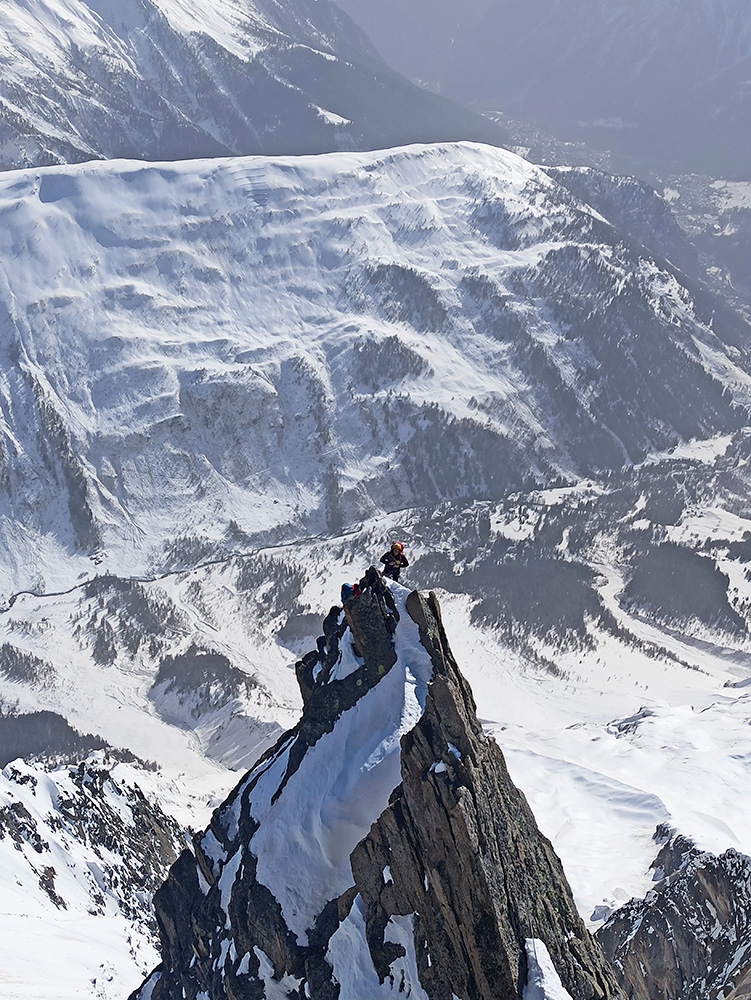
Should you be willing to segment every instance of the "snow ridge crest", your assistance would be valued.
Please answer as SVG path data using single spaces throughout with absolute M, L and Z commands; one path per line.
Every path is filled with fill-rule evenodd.
M 214 815 L 208 830 L 181 856 L 155 899 L 163 962 L 132 999 L 256 997 L 368 1000 L 397 992 L 418 998 L 438 996 L 479 997 L 518 995 L 526 980 L 526 939 L 543 940 L 556 971 L 573 1000 L 621 997 L 613 976 L 579 918 L 557 856 L 539 832 L 525 799 L 510 781 L 500 749 L 482 733 L 471 692 L 450 651 L 437 599 L 386 582 L 372 566 L 361 582 L 361 592 L 327 614 L 317 647 L 296 665 L 305 704 L 300 722 L 263 756 Z

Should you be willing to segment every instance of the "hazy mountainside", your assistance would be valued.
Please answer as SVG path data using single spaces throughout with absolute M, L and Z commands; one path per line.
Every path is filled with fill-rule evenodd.
M 578 199 L 590 205 L 613 224 L 618 230 L 632 238 L 637 244 L 646 246 L 657 259 L 668 261 L 692 277 L 699 278 L 702 274 L 699 253 L 677 221 L 668 202 L 651 186 L 637 178 L 616 176 L 588 167 L 551 166 L 546 169 L 549 175 L 564 186 Z
M 551 167 L 549 172 L 575 194 L 595 207 L 619 228 L 646 245 L 659 256 L 664 255 L 691 275 L 702 276 L 712 284 L 714 292 L 725 302 L 745 310 L 748 317 L 751 300 L 751 182 L 732 182 L 694 175 L 674 175 L 664 179 L 652 178 L 657 188 L 631 177 L 617 177 L 587 167 L 571 168 Z
M 658 254 L 668 256 L 692 274 L 698 264 L 704 278 L 712 283 L 717 293 L 727 302 L 748 310 L 751 305 L 751 182 L 695 173 L 676 174 L 666 170 L 659 164 L 638 163 L 613 149 L 597 149 L 581 141 L 565 141 L 528 122 L 497 111 L 487 115 L 502 125 L 507 137 L 504 145 L 536 164 L 548 166 L 561 181 L 561 168 L 577 168 L 569 173 L 583 181 L 588 177 L 587 186 L 593 196 L 606 194 L 608 210 L 599 209 L 618 227 L 635 236 L 629 227 L 633 223 L 640 235 L 645 233 L 645 222 L 659 216 L 660 248 Z M 630 188 L 626 218 L 607 190 L 625 187 Z M 646 238 L 646 246 L 654 247 L 654 234 Z M 615 216 L 607 214 L 614 208 Z M 676 223 L 680 230 L 676 237 Z
M 751 13 L 745 0 L 577 0 L 563 4 L 553 0 L 474 0 L 461 6 L 424 0 L 341 0 L 340 5 L 360 23 L 388 63 L 451 97 L 534 120 L 567 139 L 581 138 L 596 146 L 615 149 L 640 161 L 682 172 L 712 173 L 743 180 L 751 167 L 749 68 L 751 61 Z
M 1 528 L 5 550 L 2 590 L 65 588 L 95 562 L 120 574 L 175 569 L 214 555 L 344 527 L 381 511 L 473 497 L 500 499 L 510 491 L 611 470 L 688 439 L 734 430 L 744 423 L 750 399 L 746 323 L 688 278 L 619 231 L 550 176 L 510 153 L 469 144 L 311 158 L 207 161 L 180 165 L 95 164 L 17 172 L 0 179 L 0 306 L 3 329 Z M 621 213 L 627 219 L 631 188 L 624 186 Z
M 470 690 L 448 647 L 437 602 L 393 584 L 388 589 L 373 569 L 363 579 L 363 592 L 327 616 L 319 647 L 296 664 L 305 706 L 299 723 L 263 756 L 214 815 L 210 826 L 181 857 L 155 899 L 163 962 L 135 996 L 152 1000 L 240 997 L 374 998 L 396 994 L 417 997 L 512 997 L 533 981 L 532 956 L 550 966 L 550 983 L 577 1000 L 620 996 L 614 977 L 577 914 L 560 862 L 538 830 L 526 801 L 510 781 L 501 752 L 482 732 Z
M 0 168 L 118 157 L 173 160 L 226 154 L 295 153 L 391 146 L 406 142 L 467 139 L 500 142 L 504 134 L 498 126 L 457 105 L 423 91 L 386 67 L 357 27 L 329 0 L 297 0 L 290 2 L 224 0 L 206 5 L 205 0 L 120 0 L 19 0 L 0 9 Z
M 682 228 L 723 282 L 725 296 L 730 300 L 742 300 L 748 305 L 751 301 L 751 181 L 733 181 L 698 175 L 668 176 L 660 186 Z

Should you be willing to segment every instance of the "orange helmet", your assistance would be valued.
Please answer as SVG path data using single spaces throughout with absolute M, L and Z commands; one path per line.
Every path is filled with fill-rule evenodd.
M 404 550 L 404 544 L 398 541 L 394 541 L 391 546 L 392 550 L 395 550 L 402 554 Z

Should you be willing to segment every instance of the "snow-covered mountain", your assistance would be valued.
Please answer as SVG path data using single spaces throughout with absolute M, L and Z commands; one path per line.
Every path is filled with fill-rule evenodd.
M 362 591 L 326 616 L 322 641 L 296 665 L 305 704 L 301 718 L 255 766 L 216 812 L 209 827 L 180 858 L 155 900 L 163 961 L 135 996 L 143 1000 L 264 996 L 372 1000 L 384 996 L 496 998 L 516 996 L 533 985 L 537 954 L 561 996 L 584 1000 L 622 998 L 613 975 L 579 918 L 561 865 L 510 778 L 497 745 L 482 732 L 470 690 L 450 651 L 436 599 L 384 581 L 372 567 L 362 580 Z
M 145 797 L 140 786 L 168 801 L 168 785 L 145 771 L 96 754 L 77 764 L 44 769 L 18 760 L 0 772 L 0 881 L 3 901 L 0 930 L 4 944 L 0 986 L 4 997 L 74 996 L 107 997 L 123 996 L 131 987 L 138 967 L 145 973 L 153 966 L 156 957 L 153 945 L 155 926 L 150 900 L 186 843 L 177 824 L 154 802 Z
M 386 60 L 397 69 L 447 95 L 536 120 L 566 139 L 581 138 L 595 145 L 616 149 L 636 159 L 686 172 L 714 173 L 734 179 L 747 179 L 751 163 L 749 71 L 751 64 L 751 12 L 745 0 L 554 0 L 471 0 L 459 6 L 446 0 L 341 0 L 340 6 L 361 24 Z
M 751 523 L 745 465 L 749 444 L 742 433 L 735 445 L 727 438 L 688 447 L 602 482 L 508 497 L 504 501 L 457 504 L 385 515 L 339 537 L 310 538 L 222 559 L 142 585 L 110 576 L 60 596 L 21 596 L 3 616 L 2 696 L 20 715 L 39 708 L 62 712 L 80 732 L 99 731 L 104 741 L 158 764 L 161 774 L 136 776 L 147 794 L 194 828 L 205 825 L 209 807 L 241 777 L 233 768 L 250 762 L 299 716 L 300 699 L 292 663 L 316 643 L 324 613 L 338 599 L 341 580 L 354 581 L 391 536 L 407 539 L 411 563 L 406 577 L 420 586 L 439 586 L 447 633 L 475 691 L 480 717 L 503 749 L 513 778 L 529 799 L 538 822 L 561 856 L 581 914 L 593 929 L 630 897 L 652 890 L 655 828 L 680 830 L 704 851 L 751 853 L 751 827 L 740 803 L 747 788 L 751 755 L 748 626 L 751 586 L 746 574 Z M 68 993 L 52 990 L 43 970 L 18 972 L 14 934 L 23 934 L 32 950 L 56 935 L 59 916 L 39 887 L 37 905 L 47 918 L 12 921 L 0 968 L 10 970 L 9 997 L 30 995 L 14 991 L 22 974 L 33 997 L 68 998 L 84 987 L 90 965 L 69 968 Z M 81 928 L 114 979 L 97 983 L 107 1000 L 137 986 L 144 959 L 134 963 L 124 938 L 103 933 L 93 914 Z M 651 567 L 654 586 L 644 589 L 644 569 Z M 13 863 L 3 868 L 3 878 L 15 878 Z M 722 924 L 723 940 L 732 934 L 732 923 Z
M 644 900 L 634 900 L 617 912 L 598 936 L 608 957 L 615 966 L 624 989 L 633 996 L 648 1000 L 655 996 L 671 996 L 738 999 L 747 993 L 751 979 L 750 937 L 748 933 L 748 895 L 751 884 L 751 859 L 730 849 L 719 857 L 699 851 L 683 837 L 671 837 L 663 846 L 654 864 L 657 886 Z
M 470 997 L 482 979 L 535 999 L 616 991 L 578 917 L 545 834 L 561 857 L 579 914 L 605 945 L 625 989 L 646 1000 L 740 998 L 751 975 L 746 913 L 751 827 L 745 811 L 751 756 L 751 524 L 748 422 L 751 387 L 748 323 L 706 285 L 705 262 L 677 226 L 736 249 L 730 276 L 712 275 L 715 293 L 748 284 L 743 248 L 745 184 L 690 176 L 666 182 L 664 200 L 642 183 L 582 169 L 539 169 L 502 150 L 443 139 L 501 140 L 505 132 L 388 70 L 360 30 L 330 0 L 24 0 L 0 6 L 0 167 L 27 167 L 0 176 L 0 982 L 7 1000 L 122 1000 L 157 963 L 157 919 L 166 963 L 141 996 L 244 996 L 329 995 L 339 980 L 342 1000 L 392 993 Z M 426 58 L 450 25 L 453 44 L 442 56 L 443 91 L 471 97 L 473 81 L 505 87 L 502 104 L 568 127 L 648 157 L 699 155 L 701 164 L 741 163 L 748 152 L 746 71 L 751 45 L 747 5 L 729 0 L 546 3 L 399 3 L 385 19 L 383 0 L 368 0 L 368 11 L 411 49 L 406 75 L 438 81 Z M 440 592 L 446 631 L 475 692 L 482 729 L 447 645 L 435 603 L 396 587 L 380 593 L 381 626 L 400 615 L 394 650 L 367 615 L 328 610 L 394 537 L 408 543 L 407 584 Z M 150 901 L 173 859 L 218 806 L 157 896 L 156 920 Z M 437 138 L 442 145 L 351 152 Z M 515 792 L 492 736 L 536 817 Z M 341 151 L 327 156 L 226 156 Z
M 714 264 L 720 263 L 724 272 L 724 293 L 727 298 L 734 299 L 740 297 L 748 304 L 751 300 L 751 181 L 734 181 L 693 174 L 668 177 L 662 186 L 664 196 L 684 231 L 699 250 Z
M 746 324 L 665 261 L 651 255 L 551 177 L 510 153 L 470 144 L 308 158 L 230 159 L 175 165 L 102 163 L 10 173 L 0 179 L 0 319 L 2 323 L 3 475 L 0 487 L 3 592 L 64 589 L 95 569 L 134 574 L 173 569 L 257 544 L 340 530 L 380 511 L 475 497 L 500 499 L 510 491 L 614 469 L 684 441 L 740 428 L 751 400 Z
M 423 91 L 387 68 L 349 18 L 329 0 L 302 0 L 280 3 L 270 0 L 225 0 L 208 4 L 203 0 L 20 0 L 0 8 L 0 164 L 2 168 L 123 156 L 164 160 L 233 153 L 297 153 L 354 148 L 377 148 L 406 142 L 465 139 L 498 142 L 504 133 L 490 121 Z
M 475 689 L 480 713 L 564 862 L 581 913 L 595 927 L 622 901 L 649 888 L 655 826 L 666 823 L 709 851 L 751 851 L 751 830 L 732 807 L 747 785 L 748 578 L 748 327 L 700 283 L 663 203 L 635 184 L 606 184 L 588 172 L 544 171 L 501 149 L 449 143 L 372 153 L 146 164 L 121 161 L 29 169 L 0 176 L 0 245 L 3 595 L 0 688 L 5 731 L 20 733 L 38 779 L 93 746 L 137 758 L 138 783 L 184 826 L 202 827 L 212 806 L 300 714 L 293 662 L 309 647 L 343 580 L 354 580 L 395 535 L 408 542 L 411 582 L 441 590 L 450 634 Z M 96 986 L 110 1000 L 141 979 L 124 937 L 100 939 L 114 979 Z M 39 946 L 60 916 L 43 885 L 34 883 L 39 920 L 18 918 L 12 926 Z M 12 933 L 0 966 L 47 1000 L 49 981 L 16 969 Z M 14 885 L 20 856 L 8 839 L 3 879 Z M 39 734 L 38 712 L 56 714 L 56 726 Z M 77 941 L 94 932 L 88 915 Z

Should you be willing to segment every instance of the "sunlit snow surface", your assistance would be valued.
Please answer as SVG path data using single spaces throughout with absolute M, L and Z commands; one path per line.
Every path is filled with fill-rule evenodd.
M 119 853 L 126 845 L 115 843 L 105 847 L 101 841 L 83 842 L 76 833 L 76 824 L 64 811 L 76 800 L 78 791 L 66 767 L 57 768 L 47 776 L 20 761 L 0 771 L 0 810 L 12 809 L 21 822 L 22 837 L 15 840 L 6 828 L 0 843 L 0 938 L 3 947 L 0 968 L 0 994 L 5 998 L 109 998 L 124 998 L 159 959 L 149 932 L 128 919 L 121 911 L 111 882 L 127 878 L 127 864 Z M 128 830 L 135 822 L 122 790 L 127 784 L 135 782 L 159 798 L 170 811 L 170 784 L 118 764 L 104 787 L 106 809 L 117 811 Z M 150 893 L 129 887 L 130 902 L 147 914 Z M 45 880 L 50 892 L 41 891 L 41 880 Z M 84 812 L 88 822 L 95 817 Z
M 275 802 L 274 797 L 289 764 L 285 753 L 266 769 L 253 790 L 251 814 L 260 826 L 250 842 L 250 850 L 258 858 L 257 877 L 279 901 L 286 924 L 302 944 L 307 944 L 307 932 L 327 901 L 340 895 L 353 883 L 348 857 L 388 804 L 389 796 L 400 781 L 400 738 L 414 727 L 421 717 L 432 672 L 431 660 L 419 640 L 418 630 L 403 606 L 409 591 L 395 583 L 392 587 L 401 616 L 396 635 L 397 662 L 380 682 L 339 718 L 331 733 L 324 734 L 307 754 Z M 290 831 L 290 837 L 280 837 L 280 831 Z
M 526 950 L 528 966 L 527 981 L 522 994 L 524 1000 L 571 1000 L 570 995 L 563 985 L 552 961 L 545 943 L 537 939 L 527 939 L 526 944 Z
M 391 977 L 380 983 L 368 953 L 362 946 L 367 936 L 362 900 L 358 894 L 353 903 L 350 912 L 330 940 L 327 957 L 342 988 L 342 996 L 356 997 L 360 1000 L 378 1000 L 396 995 L 405 995 L 416 1000 L 427 1000 L 427 996 L 419 981 L 413 931 L 413 915 L 402 917 L 391 917 L 385 929 L 384 941 L 400 944 L 406 953 L 391 964 Z
M 359 342 L 377 342 L 394 331 L 425 368 L 427 376 L 410 379 L 409 394 L 414 406 L 440 401 L 456 419 L 473 418 L 471 399 L 483 393 L 515 399 L 523 393 L 508 375 L 502 349 L 470 331 L 434 337 L 431 344 L 402 323 L 361 315 L 343 293 L 348 270 L 383 263 L 425 270 L 423 278 L 456 299 L 456 262 L 446 258 L 446 235 L 459 242 L 472 265 L 500 274 L 535 262 L 547 251 L 548 206 L 528 201 L 526 189 L 554 190 L 545 174 L 511 154 L 480 147 L 460 146 L 319 157 L 233 159 L 166 165 L 114 162 L 10 173 L 0 177 L 0 316 L 21 346 L 23 363 L 56 405 L 62 405 L 74 442 L 85 454 L 85 474 L 97 478 L 89 496 L 106 537 L 99 567 L 141 573 L 158 545 L 182 529 L 217 533 L 231 519 L 246 531 L 258 532 L 287 524 L 321 530 L 315 479 L 333 461 L 353 493 L 382 473 L 391 455 L 373 455 L 361 409 L 347 398 L 350 373 L 336 362 Z M 30 482 L 36 515 L 21 528 L 17 511 L 0 509 L 0 534 L 7 554 L 0 568 L 0 595 L 23 587 L 57 589 L 73 581 L 63 525 L 69 514 L 61 498 Z M 455 213 L 471 214 L 475 186 L 485 186 L 536 235 L 528 249 L 500 253 Z M 518 417 L 545 438 L 537 419 L 520 399 Z M 35 461 L 31 443 L 20 442 L 19 466 Z M 92 570 L 88 560 L 80 560 L 79 573 Z M 6 387 L 13 398 L 21 387 Z
M 382 510 L 418 503 L 423 481 L 399 482 L 401 455 L 437 404 L 443 418 L 507 448 L 531 471 L 546 461 L 565 472 L 576 466 L 568 436 L 504 341 L 465 307 L 467 281 L 493 285 L 513 322 L 526 324 L 531 342 L 554 366 L 561 392 L 573 390 L 588 405 L 579 384 L 594 361 L 566 335 L 545 304 L 519 290 L 518 283 L 551 252 L 591 242 L 596 216 L 535 167 L 508 152 L 470 143 L 318 157 L 242 158 L 165 165 L 118 161 L 6 173 L 0 179 L 0 320 L 10 335 L 0 352 L 3 370 L 22 369 L 25 379 L 6 378 L 4 422 L 15 453 L 12 501 L 0 499 L 0 599 L 20 589 L 62 590 L 94 567 L 75 551 L 86 545 L 88 522 L 71 525 L 65 490 L 39 476 L 42 443 L 23 429 L 39 421 L 39 399 L 63 422 L 101 541 L 96 566 L 120 573 L 146 573 L 178 535 L 192 533 L 217 542 L 232 526 L 236 534 L 278 531 L 291 538 L 332 529 L 326 510 L 326 474 L 336 475 L 341 521 L 346 524 Z M 644 257 L 637 275 L 651 310 L 697 331 L 703 364 L 733 385 L 738 399 L 751 398 L 751 381 L 696 317 L 678 280 Z M 608 242 L 589 251 L 617 276 L 634 262 L 616 260 Z M 60 463 L 66 442 L 56 435 L 52 456 Z M 68 467 L 50 473 L 70 489 Z
M 486 336 L 424 336 L 396 320 L 359 315 L 339 299 L 342 271 L 353 260 L 392 260 L 423 271 L 451 300 L 457 261 L 443 252 L 449 235 L 458 233 L 457 206 L 479 182 L 522 217 L 532 237 L 524 249 L 500 251 L 466 229 L 460 235 L 466 257 L 500 278 L 546 253 L 551 180 L 509 153 L 466 146 L 317 158 L 209 161 L 175 166 L 114 163 L 26 171 L 0 176 L 0 323 L 14 334 L 1 344 L 3 371 L 14 371 L 18 357 L 41 389 L 60 404 L 96 489 L 91 495 L 105 535 L 96 561 L 79 554 L 65 534 L 69 512 L 55 484 L 39 483 L 33 460 L 35 439 L 23 439 L 23 408 L 4 424 L 25 468 L 18 507 L 0 510 L 2 605 L 20 587 L 49 594 L 20 596 L 0 617 L 4 640 L 53 664 L 54 676 L 37 688 L 3 678 L 2 697 L 25 711 L 46 708 L 163 768 L 150 788 L 181 821 L 199 829 L 261 748 L 296 719 L 300 704 L 292 664 L 300 651 L 274 641 L 285 616 L 265 608 L 268 580 L 242 591 L 230 560 L 156 581 L 183 617 L 171 640 L 178 651 L 195 639 L 224 653 L 258 685 L 226 713 L 196 716 L 172 692 L 150 697 L 158 663 L 144 651 L 97 667 L 78 625 L 93 613 L 74 586 L 102 571 L 149 576 L 158 542 L 189 528 L 211 534 L 220 518 L 248 531 L 285 527 L 284 544 L 266 553 L 295 560 L 310 576 L 300 600 L 321 618 L 338 599 L 341 582 L 356 580 L 392 536 L 404 537 L 412 559 L 407 517 L 363 509 L 364 523 L 339 539 L 293 540 L 327 528 L 312 515 L 321 499 L 307 482 L 336 450 L 348 486 L 370 481 L 388 456 L 360 455 L 356 410 L 333 411 L 329 360 L 359 337 L 381 340 L 395 331 L 433 376 L 412 375 L 408 393 L 419 402 L 438 402 L 456 419 L 473 416 L 468 400 L 481 391 L 508 399 L 525 434 L 543 433 Z M 666 822 L 714 852 L 733 847 L 751 854 L 751 819 L 744 809 L 751 771 L 751 655 L 742 641 L 730 650 L 708 635 L 691 640 L 625 614 L 616 599 L 623 584 L 606 551 L 592 553 L 604 605 L 635 634 L 670 650 L 689 666 L 645 655 L 610 636 L 601 636 L 595 653 L 555 653 L 561 677 L 533 667 L 470 621 L 470 600 L 439 592 L 450 644 L 473 688 L 480 716 L 505 752 L 511 771 L 560 854 L 583 915 L 595 925 L 614 906 L 649 887 L 655 825 Z M 31 884 L 16 885 L 18 854 L 8 838 L 0 842 L 0 993 L 8 1000 L 120 999 L 138 984 L 150 954 L 132 958 L 125 925 L 87 913 L 85 904 L 61 913 Z M 366 820 L 349 811 L 348 771 L 319 776 L 335 791 L 322 813 L 305 820 L 321 834 L 314 846 L 344 881 L 344 856 Z M 670 528 L 670 537 L 741 539 L 751 523 L 720 508 L 706 508 Z M 498 536 L 524 539 L 532 528 L 492 508 L 489 523 Z M 421 699 L 417 671 L 412 700 L 387 705 L 407 727 Z M 727 442 L 722 438 L 679 455 L 710 463 Z M 356 908 L 331 947 L 345 963 Z M 377 740 L 357 753 L 395 759 L 395 748 Z M 22 398 L 24 386 L 8 378 L 3 390 L 12 402 Z M 190 408 L 193 437 L 182 440 L 181 417 Z M 670 291 L 664 302 L 682 316 L 683 302 Z M 539 341 L 553 344 L 555 331 L 540 324 Z M 554 505 L 565 493 L 551 490 L 541 499 Z M 216 380 L 227 390 L 221 399 L 208 391 Z M 348 373 L 340 370 L 338 392 L 346 395 Z M 322 425 L 309 417 L 316 406 L 327 416 Z M 288 434 L 283 455 L 277 447 L 282 426 Z M 335 833 L 343 811 L 351 825 Z M 323 425 L 331 434 L 308 444 Z M 354 665 L 342 659 L 340 677 Z

